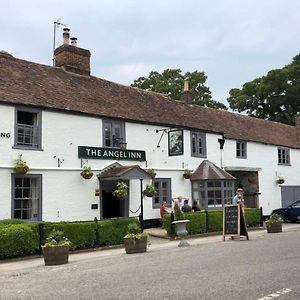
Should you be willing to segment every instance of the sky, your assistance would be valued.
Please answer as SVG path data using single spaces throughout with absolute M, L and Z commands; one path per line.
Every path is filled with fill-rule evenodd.
M 78 46 L 91 50 L 91 75 L 128 85 L 141 76 L 147 76 L 150 71 L 162 71 L 168 68 L 180 68 L 183 72 L 196 70 L 205 72 L 208 77 L 207 84 L 210 88 L 213 98 L 226 104 L 229 90 L 236 87 L 241 88 L 244 83 L 266 74 L 269 70 L 282 67 L 291 62 L 293 57 L 300 52 L 300 0 L 294 0 L 147 0 L 87 0 L 83 1 L 75 0 L 66 1 L 62 0 L 25 0 L 0 0 L 0 50 L 4 50 L 19 58 L 48 65 L 52 65 L 53 39 L 53 22 L 59 18 L 71 31 L 71 36 L 78 37 Z M 62 44 L 62 26 L 57 29 L 56 47 Z

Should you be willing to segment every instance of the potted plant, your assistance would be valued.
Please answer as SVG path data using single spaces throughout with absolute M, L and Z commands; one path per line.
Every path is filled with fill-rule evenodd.
M 188 233 L 186 227 L 187 223 L 188 223 L 191 221 L 189 220 L 184 219 L 184 215 L 179 206 L 178 203 L 175 203 L 174 208 L 174 220 L 176 220 L 171 223 L 174 224 L 175 224 L 175 229 L 177 236 L 181 237 L 180 238 L 180 242 L 178 246 L 178 247 L 182 247 L 189 246 L 189 244 L 185 239 Z
M 277 176 L 276 182 L 278 183 L 276 184 L 283 184 L 285 181 L 284 177 L 281 176 Z
M 146 233 L 141 233 L 141 230 L 139 226 L 135 223 L 131 223 L 129 224 L 128 225 L 128 233 L 123 237 L 124 242 L 125 250 L 127 254 L 138 253 L 146 252 L 147 250 L 147 243 L 148 237 Z
M 192 171 L 188 169 L 185 169 L 183 172 L 183 177 L 186 179 L 190 179 L 192 175 Z
M 145 190 L 143 192 L 144 195 L 148 197 L 152 197 L 156 195 L 157 193 L 157 192 L 153 184 L 147 184 Z
M 277 214 L 272 214 L 268 220 L 266 222 L 267 232 L 270 233 L 275 233 L 282 232 L 282 227 L 283 219 Z
M 21 154 L 17 160 L 15 160 L 15 162 L 14 171 L 19 174 L 26 174 L 28 172 L 29 168 L 29 167 L 26 162 L 27 161 L 22 160 L 22 156 Z
M 128 184 L 124 182 L 120 181 L 122 182 L 118 182 L 116 186 L 117 186 L 117 189 L 113 191 L 113 195 L 121 199 L 126 197 L 128 194 Z
M 92 178 L 93 174 L 93 173 L 90 166 L 84 166 L 82 172 L 80 173 L 81 175 L 84 179 L 88 179 Z
M 146 172 L 153 178 L 157 177 L 156 176 L 156 173 L 153 168 L 149 169 L 146 169 Z
M 43 250 L 43 254 L 45 265 L 59 265 L 68 263 L 69 251 L 69 247 L 71 246 L 71 242 L 65 237 L 63 231 L 53 230 L 48 237 L 45 242 L 45 243 L 42 248 Z

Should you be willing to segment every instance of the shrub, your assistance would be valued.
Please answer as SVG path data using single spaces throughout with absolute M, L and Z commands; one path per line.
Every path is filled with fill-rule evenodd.
M 254 208 L 246 208 L 245 211 L 245 215 L 247 226 L 252 227 L 258 226 L 260 223 L 260 209 Z
M 12 225 L 18 224 L 22 224 L 25 223 L 23 220 L 19 219 L 2 219 L 4 220 L 0 220 L 0 227 L 3 227 L 1 226 L 6 227 Z
M 36 225 L 32 224 L 17 224 L 4 227 L 0 227 L 0 258 L 11 258 L 13 257 L 29 255 L 37 252 L 39 248 L 39 237 Z
M 183 213 L 180 208 L 178 204 L 178 203 L 175 202 L 174 209 L 174 217 L 175 221 L 182 220 L 184 219 L 184 217 Z
M 47 238 L 43 247 L 60 247 L 60 246 L 69 248 L 71 245 L 71 243 L 69 239 L 65 237 L 63 232 L 61 231 L 53 230 Z
M 190 220 L 187 226 L 188 234 L 195 234 L 202 233 L 206 232 L 206 220 L 205 211 L 200 212 L 184 213 L 184 219 Z M 208 217 L 207 232 L 218 232 L 222 231 L 223 227 L 223 210 L 214 210 L 212 211 L 208 211 Z M 245 210 L 245 215 L 247 224 L 249 227 L 258 226 L 260 222 L 260 210 L 256 208 L 249 208 Z M 163 220 L 163 226 L 167 231 L 168 235 L 170 235 L 171 225 L 171 214 L 165 214 Z
M 127 234 L 128 230 L 128 226 L 130 223 L 134 223 L 138 225 L 139 225 L 139 221 L 137 219 L 133 218 L 114 218 L 110 219 L 104 220 L 99 221 L 100 240 L 100 244 L 103 245 L 109 245 L 122 244 L 123 242 L 123 237 Z
M 70 249 L 72 250 L 86 248 L 95 246 L 96 234 L 96 226 L 95 222 L 61 222 L 57 223 L 44 223 L 44 237 L 49 236 L 53 230 L 63 231 L 65 237 L 69 239 L 72 243 Z

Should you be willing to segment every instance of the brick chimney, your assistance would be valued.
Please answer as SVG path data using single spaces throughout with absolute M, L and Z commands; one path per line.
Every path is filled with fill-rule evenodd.
M 69 43 L 69 29 L 64 27 L 63 32 L 63 45 L 55 49 L 54 56 L 55 54 L 55 66 L 64 68 L 67 71 L 75 73 L 82 75 L 90 76 L 90 58 L 91 54 L 89 50 L 77 47 L 77 38 L 71 37 L 71 46 Z
M 184 80 L 184 86 L 183 91 L 181 95 L 181 99 L 180 100 L 185 103 L 188 104 L 192 104 L 193 102 L 193 98 L 191 93 L 189 89 L 189 84 L 188 80 Z
M 297 139 L 300 143 L 300 114 L 296 114 L 298 115 L 295 115 L 295 123 L 296 131 Z

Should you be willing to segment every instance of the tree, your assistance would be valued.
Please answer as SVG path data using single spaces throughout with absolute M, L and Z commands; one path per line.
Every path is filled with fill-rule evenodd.
M 183 75 L 180 69 L 166 69 L 161 73 L 154 71 L 150 72 L 148 77 L 140 77 L 134 81 L 134 82 L 131 86 L 143 89 L 149 91 L 153 91 L 163 93 L 168 95 L 175 100 L 179 100 L 181 96 L 185 79 L 189 81 L 189 86 L 193 99 L 193 103 L 197 105 L 221 109 L 228 109 L 225 105 L 219 102 L 212 99 L 211 93 L 209 89 L 205 84 L 207 77 L 203 72 L 196 71 L 192 72 L 187 72 Z
M 294 125 L 294 116 L 300 112 L 300 53 L 294 57 L 292 63 L 280 69 L 272 70 L 268 72 L 265 76 L 253 80 L 244 84 L 241 90 L 236 88 L 229 90 L 230 97 L 227 99 L 230 105 L 230 108 L 239 112 L 246 112 L 247 115 L 265 119 L 280 122 L 287 124 Z

